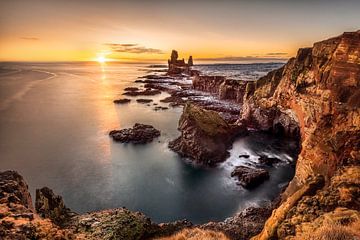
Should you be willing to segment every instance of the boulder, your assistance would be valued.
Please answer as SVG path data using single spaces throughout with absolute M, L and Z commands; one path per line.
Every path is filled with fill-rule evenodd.
M 109 134 L 115 141 L 125 143 L 144 144 L 150 142 L 155 138 L 160 136 L 160 131 L 154 128 L 153 126 L 149 125 L 141 124 L 137 123 L 132 127 L 134 128 L 130 128 L 119 130 L 112 130 Z
M 254 188 L 261 184 L 262 183 L 270 177 L 268 171 L 264 169 L 258 169 L 242 166 L 237 166 L 233 171 L 231 174 L 232 177 L 236 177 L 238 180 L 240 185 L 248 189 Z

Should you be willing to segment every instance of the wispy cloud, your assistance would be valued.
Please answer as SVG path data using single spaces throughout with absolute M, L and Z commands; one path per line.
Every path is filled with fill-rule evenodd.
M 288 55 L 288 53 L 280 52 L 271 52 L 273 53 L 268 53 L 265 55 L 270 56 L 281 56 Z
M 124 44 L 112 43 L 106 43 L 105 45 L 111 48 L 112 52 L 125 53 L 129 53 L 140 54 L 144 53 L 163 54 L 164 52 L 162 50 L 153 48 L 150 48 L 131 43 Z
M 25 40 L 34 41 L 36 41 L 41 40 L 39 38 L 35 37 L 20 37 L 20 39 Z

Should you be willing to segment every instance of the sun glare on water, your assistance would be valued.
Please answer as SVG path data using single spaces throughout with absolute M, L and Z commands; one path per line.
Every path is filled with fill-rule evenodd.
M 98 60 L 96 61 L 100 63 L 104 63 L 108 60 L 104 57 L 106 56 L 98 56 L 96 60 Z

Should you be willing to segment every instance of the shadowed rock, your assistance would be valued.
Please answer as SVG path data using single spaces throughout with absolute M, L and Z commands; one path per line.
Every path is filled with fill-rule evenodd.
M 155 138 L 159 136 L 160 136 L 160 131 L 154 128 L 153 126 L 149 125 L 141 124 L 137 123 L 132 127 L 134 128 L 130 128 L 119 130 L 114 130 L 109 133 L 110 136 L 116 141 L 124 143 L 144 144 L 150 142 Z
M 235 136 L 246 131 L 245 130 L 234 125 L 228 124 L 217 112 L 203 109 L 195 105 L 187 103 L 180 118 L 178 127 L 181 132 L 181 136 L 168 144 L 170 148 L 181 155 L 189 157 L 197 162 L 209 165 L 213 165 L 219 162 L 224 161 L 229 154 L 227 150 L 231 147 L 232 142 Z
M 136 99 L 137 102 L 140 103 L 144 104 L 149 103 L 153 101 L 152 99 Z
M 157 89 L 152 89 L 148 88 L 142 91 L 130 91 L 123 93 L 123 95 L 132 96 L 142 96 L 140 95 L 146 96 L 150 96 L 154 95 L 161 94 L 161 91 Z
M 232 177 L 237 177 L 238 180 L 240 185 L 248 189 L 256 187 L 262 183 L 266 180 L 269 179 L 269 174 L 267 170 L 263 169 L 256 169 L 248 167 L 243 166 L 239 166 L 235 168 L 235 169 L 231 174 Z
M 113 101 L 115 104 L 125 104 L 131 102 L 131 99 L 124 98 L 122 99 L 117 99 Z
M 50 219 L 56 224 L 61 226 L 68 221 L 71 217 L 75 215 L 70 209 L 66 207 L 64 202 L 61 196 L 55 195 L 53 191 L 47 187 L 45 187 L 36 190 L 35 208 L 37 212 L 41 217 Z

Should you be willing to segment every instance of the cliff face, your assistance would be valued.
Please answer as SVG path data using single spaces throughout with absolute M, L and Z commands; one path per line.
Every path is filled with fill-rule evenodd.
M 210 76 L 195 74 L 192 81 L 193 85 L 193 88 L 200 91 L 204 91 L 212 93 L 218 96 L 222 100 L 229 100 L 234 101 L 238 103 L 242 103 L 246 90 L 247 82 L 228 79 L 222 76 Z
M 76 214 L 66 207 L 61 196 L 55 195 L 51 189 L 45 187 L 36 191 L 35 210 L 32 204 L 31 196 L 28 190 L 28 186 L 21 175 L 14 171 L 0 172 L 0 239 L 8 240 L 19 239 L 62 239 L 66 240 L 77 239 L 77 240 L 90 239 L 96 240 L 101 239 L 115 239 L 130 240 L 151 239 L 169 235 L 191 225 L 188 221 L 178 221 L 170 223 L 160 224 L 156 224 L 143 214 L 138 212 L 132 212 L 124 208 L 106 210 L 82 214 Z
M 289 185 L 283 196 L 283 204 L 275 210 L 258 239 L 268 239 L 274 237 L 279 237 L 283 238 L 298 234 L 293 220 L 286 223 L 291 231 L 282 231 L 282 226 L 291 216 L 292 210 L 294 215 L 299 214 L 297 210 L 301 201 L 308 195 L 317 196 L 316 189 L 324 191 L 331 186 L 335 176 L 342 175 L 345 182 L 350 167 L 353 177 L 360 178 L 358 167 L 360 160 L 360 32 L 344 33 L 340 36 L 316 43 L 312 48 L 300 49 L 296 57 L 292 59 L 282 68 L 271 72 L 266 76 L 259 79 L 252 87 L 248 86 L 239 123 L 245 126 L 250 126 L 265 130 L 272 130 L 279 133 L 301 138 L 302 149 L 298 159 L 295 176 Z M 324 213 L 332 211 L 341 204 L 337 203 L 330 207 L 326 207 L 326 204 L 317 207 L 319 211 L 310 218 L 302 220 L 296 224 L 312 221 Z M 359 209 L 359 187 L 349 182 L 349 198 L 358 203 L 349 207 Z M 334 188 L 336 197 L 341 197 L 341 192 Z M 313 186 L 313 190 L 305 190 L 306 186 Z

